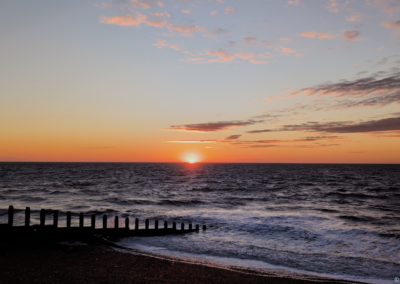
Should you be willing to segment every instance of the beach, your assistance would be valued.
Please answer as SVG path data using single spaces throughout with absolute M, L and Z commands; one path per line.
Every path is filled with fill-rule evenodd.
M 24 244 L 14 244 L 1 247 L 0 255 L 0 283 L 286 283 L 358 283 L 354 282 L 308 276 L 282 276 L 279 271 L 258 273 L 252 271 L 241 270 L 236 271 L 162 258 L 130 253 L 126 251 L 93 244 L 87 245 L 74 246 L 72 251 L 67 251 L 47 245 L 35 246 Z

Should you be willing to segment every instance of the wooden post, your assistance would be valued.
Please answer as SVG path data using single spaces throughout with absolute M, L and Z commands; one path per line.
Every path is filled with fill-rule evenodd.
M 173 230 L 176 231 L 176 222 L 173 222 Z
M 45 209 L 41 209 L 40 214 L 40 226 L 45 226 Z
M 206 229 L 206 225 L 203 225 L 203 231 L 207 230 Z
M 125 220 L 125 229 L 129 230 L 129 217 L 126 217 Z
M 53 225 L 56 229 L 58 226 L 58 210 L 55 210 L 54 213 L 53 221 Z
M 145 221 L 145 229 L 148 230 L 149 228 L 149 221 L 147 218 Z
M 69 210 L 67 213 L 67 217 L 66 224 L 67 228 L 70 228 L 71 226 L 71 213 Z
M 13 225 L 14 211 L 14 207 L 11 205 L 10 207 L 9 205 L 8 216 L 8 224 L 11 228 Z
M 157 219 L 155 222 L 155 229 L 158 230 L 158 225 L 159 223 Z
M 119 217 L 117 216 L 115 216 L 115 229 L 118 229 L 119 225 Z
M 181 229 L 183 232 L 184 228 L 184 223 L 181 223 Z
M 30 207 L 26 207 L 25 214 L 25 226 L 28 227 L 30 226 Z
M 164 221 L 164 229 L 168 229 L 168 222 L 166 221 Z
M 196 231 L 199 231 L 199 224 L 196 224 Z
M 137 217 L 135 220 L 135 230 L 139 230 L 139 220 Z
M 190 232 L 192 229 L 192 224 L 190 222 L 189 227 Z
M 92 214 L 91 217 L 91 228 L 94 229 L 95 229 L 95 225 L 96 219 L 95 214 Z
M 105 215 L 103 215 L 103 230 L 106 230 L 107 228 L 107 216 Z
M 84 227 L 84 214 L 81 212 L 79 216 L 79 227 L 82 228 Z

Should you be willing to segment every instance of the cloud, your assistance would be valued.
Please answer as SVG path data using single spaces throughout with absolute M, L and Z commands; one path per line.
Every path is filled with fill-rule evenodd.
M 257 130 L 247 131 L 246 133 L 254 134 L 263 133 L 269 132 L 273 132 L 276 130 L 264 129 L 262 130 Z
M 263 40 L 262 43 L 263 46 L 266 47 L 271 47 L 273 43 L 273 41 L 271 40 Z
M 155 27 L 162 27 L 167 25 L 168 23 L 168 21 L 164 20 L 148 20 L 147 23 L 147 25 Z
M 288 6 L 289 5 L 293 5 L 298 6 L 301 4 L 300 1 L 301 0 L 290 0 L 292 1 L 287 1 Z
M 398 13 L 400 14 L 400 6 L 397 5 L 396 2 L 399 3 L 397 0 L 365 0 L 367 4 L 367 5 L 380 9 L 380 11 L 387 14 L 391 16 L 395 16 L 397 12 Z
M 250 62 L 252 64 L 268 64 L 268 62 L 267 61 L 259 60 L 251 59 Z
M 203 35 L 206 37 L 218 38 L 219 36 L 226 35 L 231 33 L 231 31 L 225 29 L 217 28 L 209 28 L 207 33 Z
M 101 23 L 114 24 L 121 26 L 139 26 L 143 23 L 147 23 L 147 16 L 139 13 L 135 14 L 137 15 L 128 15 L 130 14 L 125 15 L 108 17 L 102 16 L 99 18 Z
M 333 35 L 329 33 L 318 33 L 314 31 L 310 31 L 308 32 L 304 32 L 300 34 L 295 35 L 297 36 L 313 38 L 328 39 L 332 39 L 337 37 L 337 35 Z
M 257 54 L 250 52 L 241 51 L 237 53 L 235 53 L 235 56 L 244 60 L 247 60 L 252 59 L 257 56 L 255 55 Z
M 216 140 L 180 140 L 178 141 L 164 141 L 167 143 L 175 143 L 192 144 L 202 144 L 207 143 L 205 144 L 212 143 L 216 143 Z
M 366 15 L 359 13 L 355 13 L 349 16 L 346 16 L 346 21 L 352 22 L 356 22 L 361 21 L 364 16 L 366 16 Z
M 235 140 L 239 139 L 242 135 L 232 135 L 230 136 L 225 137 L 222 139 L 227 140 Z
M 263 122 L 263 120 L 238 120 L 236 121 L 226 121 L 214 122 L 194 124 L 178 125 L 173 125 L 169 128 L 165 130 L 193 132 L 219 132 L 232 130 L 236 128 L 255 124 Z
M 288 47 L 279 46 L 277 49 L 278 50 L 283 54 L 286 55 L 295 54 L 296 52 L 295 50 Z
M 182 13 L 186 14 L 190 14 L 191 12 L 191 10 L 189 9 L 182 9 L 182 11 L 181 9 Z
M 332 96 L 340 99 L 333 104 L 323 105 L 318 105 L 314 106 L 310 103 L 304 106 L 298 107 L 298 109 L 319 110 L 339 109 L 365 106 L 370 107 L 382 107 L 394 103 L 400 104 L 400 72 L 391 73 L 381 71 L 371 75 L 371 76 L 350 81 L 342 81 L 338 83 L 325 83 L 309 88 L 305 88 L 291 93 L 289 96 L 294 96 L 300 94 L 312 97 Z
M 234 14 L 235 12 L 235 8 L 233 7 L 226 7 L 224 10 L 226 14 Z
M 291 42 L 291 39 L 290 38 L 286 38 L 280 37 L 279 39 L 282 41 L 287 42 Z
M 218 56 L 218 58 L 216 59 L 212 59 L 208 60 L 209 63 L 222 62 L 227 62 L 231 61 L 235 59 L 235 56 L 228 54 L 228 52 L 226 50 L 222 49 L 217 49 L 219 50 L 211 51 L 208 50 L 204 53 L 207 55 L 213 57 Z
M 166 47 L 173 49 L 178 51 L 182 49 L 181 47 L 180 47 L 176 44 L 171 44 L 166 41 L 168 40 L 158 40 L 157 42 L 153 44 L 155 46 L 160 49 Z
M 358 38 L 360 34 L 361 33 L 357 30 L 348 30 L 350 31 L 345 31 L 343 35 L 343 36 L 346 42 L 347 41 L 355 41 L 360 39 Z
M 213 16 L 215 16 L 219 14 L 217 13 L 219 12 L 215 11 L 210 14 Z
M 207 29 L 203 27 L 194 25 L 182 25 L 170 24 L 166 27 L 172 32 L 177 32 L 181 33 L 181 35 L 185 36 L 192 37 L 194 32 L 199 32 L 197 31 L 203 32 L 207 31 Z
M 241 40 L 246 44 L 254 46 L 258 46 L 259 44 L 259 40 L 257 38 L 253 37 L 248 37 Z
M 329 12 L 331 12 L 335 13 L 339 12 L 339 9 L 338 0 L 329 0 L 329 6 L 327 8 Z
M 382 22 L 381 25 L 382 26 L 388 29 L 391 29 L 395 31 L 397 35 L 400 35 L 400 20 L 396 21 L 392 21 Z
M 378 120 L 373 120 L 359 123 L 349 122 L 330 122 L 326 123 L 310 122 L 304 124 L 296 125 L 284 125 L 279 131 L 312 131 L 316 132 L 337 133 L 361 133 L 370 132 L 393 131 L 400 130 L 400 117 L 396 117 L 394 118 L 389 118 Z

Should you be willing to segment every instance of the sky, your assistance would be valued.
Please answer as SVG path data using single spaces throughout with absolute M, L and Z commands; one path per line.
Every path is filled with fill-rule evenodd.
M 73 0 L 65 1 L 43 0 L 1 0 L 0 5 L 0 161 L 109 162 L 185 162 L 192 158 L 199 162 L 254 163 L 400 163 L 400 0 L 117 0 Z

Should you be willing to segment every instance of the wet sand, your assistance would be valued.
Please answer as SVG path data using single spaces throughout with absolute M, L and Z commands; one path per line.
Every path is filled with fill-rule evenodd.
M 78 246 L 69 252 L 61 249 L 48 246 L 4 245 L 0 251 L 0 283 L 273 283 L 351 283 L 357 283 L 339 280 L 318 278 L 310 276 L 306 280 L 293 278 L 286 275 L 280 276 L 278 272 L 272 273 L 256 273 L 249 271 L 235 271 L 195 264 L 176 261 L 169 259 L 157 258 L 145 255 L 138 255 L 99 245 L 90 245 Z

